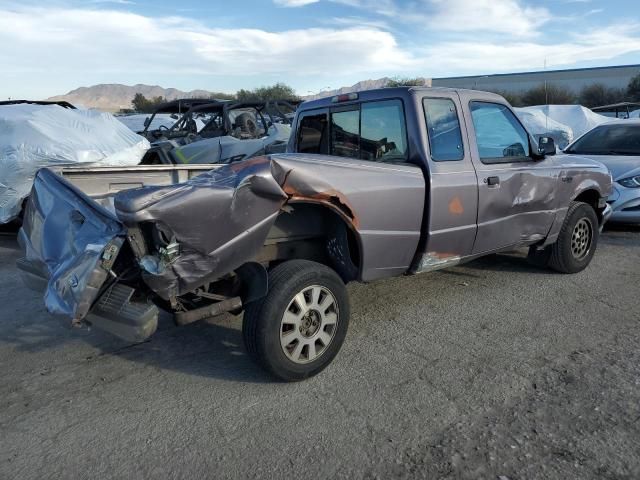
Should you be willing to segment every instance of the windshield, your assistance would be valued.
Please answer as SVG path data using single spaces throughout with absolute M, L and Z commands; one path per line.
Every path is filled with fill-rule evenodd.
M 640 155 L 640 124 L 629 125 L 619 124 L 612 124 L 598 126 L 579 139 L 564 152 L 568 153 L 598 155 Z

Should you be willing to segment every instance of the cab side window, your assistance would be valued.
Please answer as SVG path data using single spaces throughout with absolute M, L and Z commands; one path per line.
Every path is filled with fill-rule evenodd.
M 408 145 L 405 119 L 403 106 L 401 100 L 382 100 L 348 105 L 331 108 L 329 112 L 322 110 L 303 112 L 299 121 L 297 147 L 298 152 L 304 153 L 327 154 L 379 162 L 404 161 L 408 160 Z
M 405 118 L 402 104 L 398 99 L 385 101 L 369 102 L 361 104 L 361 125 L 360 158 L 365 160 L 378 161 L 407 160 L 407 138 L 405 126 Z
M 360 111 L 359 110 L 352 110 L 332 112 L 331 117 L 331 155 L 354 158 L 359 158 L 360 138 Z
M 297 151 L 301 153 L 320 154 L 328 154 L 328 125 L 326 113 L 310 113 L 304 115 L 299 122 L 298 133 Z
M 506 163 L 530 160 L 530 151 L 528 134 L 512 112 L 505 105 L 476 101 L 478 102 L 470 102 L 470 106 L 480 160 L 484 163 Z
M 461 130 L 458 116 L 454 102 L 446 98 L 423 98 L 423 105 L 429 141 L 431 158 L 436 162 L 445 161 L 458 161 L 463 159 L 464 155 Z

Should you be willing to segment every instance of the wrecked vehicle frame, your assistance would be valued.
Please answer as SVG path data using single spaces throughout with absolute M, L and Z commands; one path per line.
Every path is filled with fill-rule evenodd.
M 152 115 L 145 120 L 145 129 L 138 133 L 154 143 L 140 163 L 144 165 L 165 164 L 209 164 L 230 163 L 268 153 L 283 153 L 286 149 L 291 129 L 291 120 L 299 102 L 292 100 L 235 101 L 229 100 L 196 100 L 184 99 L 160 105 Z M 171 113 L 176 117 L 176 121 L 169 129 L 163 126 L 154 130 L 148 130 L 156 115 L 162 113 Z M 200 127 L 197 122 L 205 122 Z
M 158 308 L 173 312 L 177 324 L 185 324 L 227 311 L 244 311 L 243 334 L 248 353 L 270 372 L 285 380 L 299 380 L 320 372 L 335 357 L 345 337 L 350 315 L 345 284 L 351 281 L 368 282 L 388 277 L 432 271 L 461 263 L 491 253 L 529 246 L 532 260 L 570 274 L 586 268 L 594 254 L 600 229 L 611 213 L 605 201 L 611 189 L 611 178 L 603 164 L 586 159 L 556 155 L 552 139 L 529 137 L 503 97 L 485 92 L 414 87 L 375 90 L 304 103 L 297 112 L 287 154 L 261 156 L 219 167 L 180 184 L 124 190 L 114 195 L 113 210 L 103 208 L 54 172 L 41 170 L 36 179 L 19 239 L 26 255 L 18 264 L 27 283 L 46 290 L 45 303 L 50 311 L 67 315 L 77 323 L 90 323 L 135 342 L 145 339 L 156 329 Z

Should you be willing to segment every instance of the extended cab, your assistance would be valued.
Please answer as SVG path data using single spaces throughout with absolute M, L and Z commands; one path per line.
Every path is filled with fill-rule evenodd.
M 491 253 L 527 246 L 535 260 L 562 272 L 575 273 L 587 267 L 596 249 L 600 228 L 611 213 L 606 201 L 611 189 L 611 177 L 604 166 L 592 160 L 556 155 L 552 139 L 530 137 L 502 96 L 483 92 L 415 87 L 373 90 L 303 103 L 298 110 L 287 153 L 253 158 L 223 166 L 176 185 L 131 189 L 114 194 L 110 210 L 96 203 L 63 178 L 44 168 L 36 178 L 19 238 L 26 255 L 18 264 L 29 284 L 46 290 L 45 303 L 50 311 L 68 315 L 75 324 L 89 323 L 136 342 L 156 331 L 158 308 L 172 312 L 177 324 L 185 324 L 224 312 L 244 312 L 243 333 L 248 353 L 272 374 L 287 380 L 298 380 L 320 372 L 335 357 L 345 337 L 349 320 L 349 302 L 345 284 L 351 281 L 367 282 L 399 275 L 411 275 L 452 266 Z

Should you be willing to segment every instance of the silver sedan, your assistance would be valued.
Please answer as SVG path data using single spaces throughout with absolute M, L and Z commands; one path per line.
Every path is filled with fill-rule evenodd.
M 628 223 L 640 223 L 640 120 L 619 120 L 597 126 L 577 139 L 563 151 L 567 154 L 574 154 L 600 161 L 610 170 L 613 180 L 614 189 L 608 200 L 613 212 L 610 221 Z

